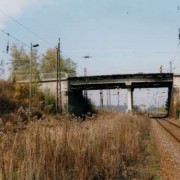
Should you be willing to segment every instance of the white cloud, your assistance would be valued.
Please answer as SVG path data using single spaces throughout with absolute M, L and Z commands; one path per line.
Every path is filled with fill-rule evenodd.
M 1 12 L 2 11 L 12 17 L 14 17 L 21 14 L 25 9 L 26 8 L 29 6 L 36 5 L 43 5 L 49 3 L 50 3 L 55 0 L 0 0 L 0 29 L 4 28 L 5 27 L 5 23 L 8 18 L 6 15 Z

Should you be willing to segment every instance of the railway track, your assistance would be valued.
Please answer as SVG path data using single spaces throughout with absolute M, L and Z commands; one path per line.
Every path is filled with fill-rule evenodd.
M 157 119 L 155 119 L 162 128 L 167 132 L 179 143 L 180 143 L 180 126 L 165 119 L 162 120 L 161 118 L 161 120 Z

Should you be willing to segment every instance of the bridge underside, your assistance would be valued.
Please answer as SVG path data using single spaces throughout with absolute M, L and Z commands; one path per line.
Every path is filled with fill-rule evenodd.
M 136 74 L 116 75 L 111 75 L 95 76 L 91 76 L 75 77 L 69 78 L 69 92 L 76 92 L 86 90 L 93 90 L 110 89 L 114 89 L 119 88 L 128 90 L 128 97 L 127 95 L 128 101 L 127 99 L 128 105 L 128 111 L 132 111 L 133 107 L 133 90 L 136 88 L 168 88 L 169 91 L 168 96 L 168 110 L 170 109 L 171 93 L 173 85 L 173 74 L 169 73 L 158 73 L 156 74 Z
M 92 90 L 109 89 L 117 89 L 115 88 L 128 89 L 130 87 L 135 89 L 136 88 L 171 88 L 172 86 L 172 82 L 147 82 L 149 83 L 143 82 L 135 82 L 137 83 L 132 82 L 131 84 L 121 83 L 113 83 L 97 84 L 86 83 L 80 84 L 72 84 L 71 86 L 71 90 Z

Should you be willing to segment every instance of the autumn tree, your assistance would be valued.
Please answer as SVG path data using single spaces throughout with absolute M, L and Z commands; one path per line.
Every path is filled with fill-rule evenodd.
M 12 79 L 17 80 L 19 77 L 20 79 L 24 76 L 28 77 L 30 73 L 30 64 L 31 52 L 27 53 L 24 48 L 25 47 L 18 47 L 17 45 L 13 45 L 11 49 L 11 68 L 11 78 L 14 78 Z M 32 54 L 32 71 L 34 75 L 38 74 L 38 60 L 39 58 L 37 54 L 37 50 L 33 49 Z
M 13 45 L 11 49 L 11 60 L 12 64 L 11 69 L 11 79 L 18 80 L 18 78 L 22 80 L 23 76 L 27 79 L 30 73 L 30 64 L 31 52 L 27 53 L 24 48 L 25 47 L 18 47 L 17 45 Z M 41 59 L 38 55 L 36 49 L 33 49 L 32 54 L 32 73 L 34 78 L 40 77 L 39 76 L 39 74 L 44 73 L 52 73 L 56 74 L 57 68 L 57 49 L 55 48 L 48 49 L 44 55 L 43 53 Z M 61 72 L 64 73 L 64 72 L 68 74 L 70 76 L 75 76 L 76 74 L 76 63 L 75 63 L 69 58 L 65 58 L 61 55 L 60 60 Z
M 42 55 L 42 57 L 40 69 L 41 73 L 56 73 L 57 69 L 56 70 L 57 66 L 56 64 L 57 60 L 57 49 L 55 48 L 51 48 L 47 50 L 46 53 Z M 65 72 L 66 73 L 70 76 L 75 76 L 76 74 L 76 63 L 75 63 L 69 58 L 65 58 L 61 56 L 60 58 L 61 72 Z
M 9 78 L 14 81 L 22 80 L 26 80 L 29 81 L 30 79 L 30 68 L 31 52 L 29 52 L 27 53 L 24 48 L 25 47 L 18 47 L 18 46 L 14 44 L 11 49 L 11 69 L 10 76 Z M 39 76 L 38 61 L 39 57 L 37 53 L 37 50 L 33 49 L 32 52 L 32 76 L 33 80 L 32 89 L 32 96 L 34 96 L 37 94 L 39 87 Z M 15 97 L 22 98 L 20 97 L 27 98 L 29 94 L 28 85 L 29 84 L 16 84 L 15 88 L 16 92 L 15 93 Z

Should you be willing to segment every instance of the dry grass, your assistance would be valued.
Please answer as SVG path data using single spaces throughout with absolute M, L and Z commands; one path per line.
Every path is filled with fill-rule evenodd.
M 83 179 L 131 179 L 135 178 L 140 179 L 153 179 L 157 174 L 155 164 L 157 164 L 157 160 L 152 152 L 156 150 L 150 134 L 149 127 L 150 122 L 143 117 L 135 117 L 128 115 L 107 111 L 99 113 L 98 117 L 92 117 L 88 120 L 83 122 L 67 117 L 63 117 L 48 121 L 48 120 L 40 122 L 31 122 L 25 130 L 19 131 L 16 133 L 10 130 L 6 133 L 0 134 L 0 179 L 28 179 L 26 180 L 35 179 Z M 7 124 L 7 128 L 11 129 Z

